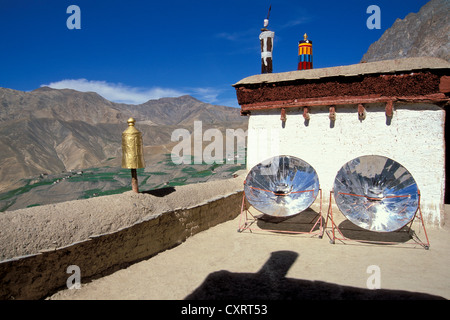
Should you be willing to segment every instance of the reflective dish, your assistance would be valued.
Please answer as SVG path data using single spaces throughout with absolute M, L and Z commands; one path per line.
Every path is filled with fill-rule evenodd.
M 399 230 L 412 220 L 418 208 L 419 202 L 419 189 L 411 173 L 399 163 L 387 157 L 375 155 L 369 155 L 356 158 L 343 165 L 336 175 L 334 183 L 334 196 L 338 207 L 347 219 L 359 227 L 372 231 L 381 232 L 389 232 Z
M 257 210 L 268 215 L 279 217 L 286 217 L 298 214 L 308 208 L 315 200 L 319 191 L 319 180 L 316 172 L 313 167 L 306 162 L 293 156 L 282 155 L 270 158 L 258 164 L 251 169 L 246 178 L 244 185 L 244 192 L 249 203 Z

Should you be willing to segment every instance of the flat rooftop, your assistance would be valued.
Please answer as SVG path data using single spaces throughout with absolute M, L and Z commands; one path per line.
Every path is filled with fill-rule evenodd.
M 270 83 L 285 82 L 301 80 L 308 80 L 335 77 L 349 77 L 362 75 L 395 73 L 404 72 L 411 72 L 421 70 L 450 70 L 450 63 L 440 58 L 428 57 L 417 57 L 415 58 L 410 58 L 363 63 L 325 68 L 302 70 L 298 70 L 289 72 L 260 74 L 247 77 L 234 84 L 234 87 L 251 84 Z
M 64 289 L 47 298 L 53 300 L 140 299 L 170 300 L 197 299 L 220 300 L 226 299 L 237 300 L 255 299 L 264 300 L 366 299 L 385 299 L 450 299 L 450 227 L 427 229 L 431 244 L 430 249 L 385 245 L 375 245 L 353 242 L 330 244 L 326 235 L 321 239 L 307 235 L 290 235 L 273 232 L 237 232 L 240 216 L 197 234 L 178 246 L 102 278 L 83 284 L 80 290 Z M 380 269 L 381 290 L 369 290 L 366 285 L 374 271 L 374 266 Z M 299 303 L 293 302 L 292 308 Z M 348 229 L 355 229 L 348 224 Z M 423 232 L 418 235 L 423 238 Z M 447 213 L 450 206 L 446 206 Z

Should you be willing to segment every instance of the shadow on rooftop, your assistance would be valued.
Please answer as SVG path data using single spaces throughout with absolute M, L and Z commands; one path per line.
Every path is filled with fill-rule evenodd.
M 258 217 L 257 224 L 258 227 L 263 230 L 269 230 L 275 232 L 279 231 L 280 232 L 286 231 L 289 232 L 315 232 L 319 230 L 320 223 L 316 223 L 318 218 L 320 217 L 318 213 L 310 208 L 309 208 L 294 216 L 284 217 L 277 217 L 263 214 L 262 216 Z
M 174 187 L 164 187 L 166 188 L 154 189 L 155 190 L 142 191 L 141 193 L 145 194 L 149 194 L 158 197 L 163 197 L 168 195 L 176 191 Z
M 372 241 L 381 243 L 386 241 L 386 244 L 393 243 L 405 243 L 414 238 L 411 236 L 415 232 L 407 225 L 397 231 L 389 232 L 376 232 L 364 229 L 354 224 L 347 219 L 339 224 L 339 228 L 343 236 L 350 239 L 357 239 L 363 241 Z
M 277 251 L 272 253 L 270 258 L 257 273 L 234 273 L 223 270 L 209 274 L 201 285 L 185 298 L 185 300 L 296 300 L 442 300 L 446 300 L 443 297 L 421 293 L 396 290 L 377 289 L 373 290 L 339 285 L 325 282 L 286 278 L 286 274 L 298 257 L 297 253 L 290 251 Z

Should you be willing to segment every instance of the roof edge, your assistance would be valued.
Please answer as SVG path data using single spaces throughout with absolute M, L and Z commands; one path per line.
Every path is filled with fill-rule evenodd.
M 286 82 L 300 80 L 309 80 L 343 76 L 345 77 L 363 75 L 392 73 L 399 72 L 436 69 L 450 69 L 450 63 L 443 59 L 434 57 L 415 57 L 408 58 L 361 63 L 351 65 L 305 70 L 300 70 L 278 73 L 272 73 L 260 74 L 247 77 L 232 85 L 234 87 L 252 84 Z

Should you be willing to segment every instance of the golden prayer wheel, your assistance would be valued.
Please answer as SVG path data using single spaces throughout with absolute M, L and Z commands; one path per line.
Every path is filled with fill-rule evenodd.
M 127 122 L 129 127 L 122 133 L 122 168 L 131 169 L 132 181 L 132 187 L 133 191 L 138 192 L 137 174 L 136 169 L 145 167 L 145 163 L 143 153 L 143 146 L 142 135 L 140 131 L 135 128 L 135 118 L 129 118 Z

